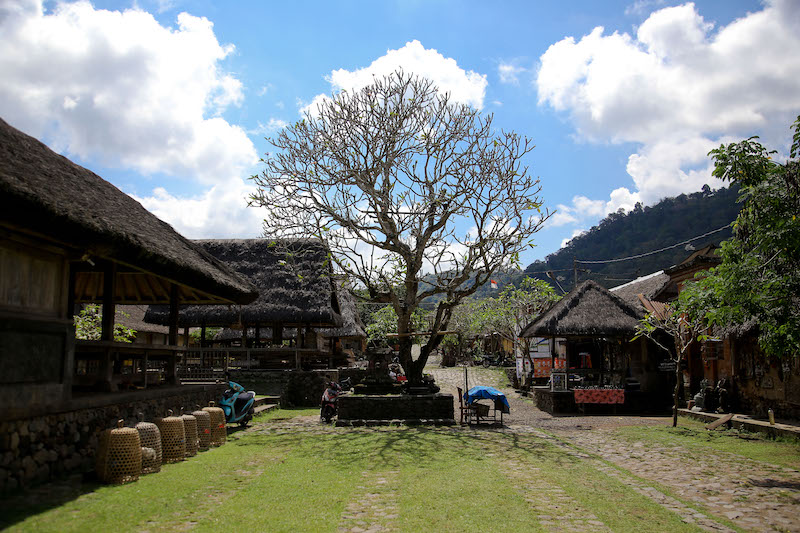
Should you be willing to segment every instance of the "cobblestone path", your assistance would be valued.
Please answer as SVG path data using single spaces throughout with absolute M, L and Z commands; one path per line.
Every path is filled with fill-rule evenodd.
M 800 474 L 797 470 L 758 462 L 739 456 L 709 450 L 700 453 L 677 446 L 648 446 L 641 442 L 632 442 L 614 435 L 607 430 L 600 429 L 595 431 L 565 432 L 558 436 L 571 444 L 592 453 L 634 476 L 665 487 L 680 500 L 698 504 L 713 516 L 724 517 L 743 529 L 758 531 L 800 531 Z M 634 490 L 650 492 L 654 500 L 670 508 L 679 502 L 640 482 L 632 481 Z M 700 513 L 689 516 L 679 512 L 687 522 L 694 518 L 701 527 L 708 526 Z M 619 469 L 606 466 L 608 473 L 622 476 Z M 629 476 L 623 476 L 629 480 L 634 480 Z
M 746 531 L 800 531 L 800 470 L 764 463 L 740 456 L 708 449 L 701 452 L 683 447 L 636 442 L 615 433 L 616 428 L 627 425 L 668 425 L 667 417 L 599 416 L 553 416 L 538 410 L 532 402 L 509 389 L 500 387 L 498 373 L 481 369 L 470 369 L 469 386 L 480 384 L 497 386 L 505 392 L 512 408 L 504 431 L 537 432 L 539 437 L 552 439 L 566 452 L 592 462 L 595 468 L 616 479 L 680 516 L 683 521 L 711 531 L 732 531 L 712 518 L 724 519 Z M 455 387 L 464 388 L 463 369 L 434 369 L 433 373 L 444 392 L 456 392 Z M 694 508 L 704 509 L 705 515 Z
M 360 489 L 355 495 L 354 499 L 347 505 L 338 530 L 342 532 L 357 533 L 372 533 L 393 531 L 391 524 L 398 517 L 396 504 L 398 471 L 368 472 L 363 472 Z
M 551 531 L 585 532 L 594 531 L 610 531 L 610 529 L 591 512 L 583 507 L 566 493 L 561 487 L 547 482 L 539 474 L 539 469 L 528 464 L 512 459 L 505 459 L 499 463 L 502 472 L 522 494 L 524 498 L 530 505 L 541 525 Z

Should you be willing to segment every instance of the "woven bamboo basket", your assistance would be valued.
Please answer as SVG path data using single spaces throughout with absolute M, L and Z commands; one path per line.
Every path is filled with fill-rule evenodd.
M 204 451 L 208 450 L 211 444 L 211 437 L 210 414 L 206 411 L 201 410 L 198 405 L 196 412 L 195 410 L 191 414 L 195 417 L 197 422 L 198 442 L 198 447 L 199 451 Z
M 156 424 L 149 422 L 145 422 L 141 413 L 139 414 L 140 420 L 135 427 L 139 434 L 142 451 L 142 474 L 156 473 L 160 471 L 162 462 L 161 434 Z
M 203 410 L 208 412 L 210 416 L 211 436 L 211 446 L 222 446 L 226 441 L 226 423 L 224 411 L 220 408 L 215 406 L 213 401 L 209 403 L 209 407 L 204 407 Z
M 173 416 L 173 411 L 169 409 L 167 417 L 154 420 L 160 431 L 162 442 L 162 457 L 163 463 L 172 463 L 184 460 L 186 451 L 185 442 L 185 433 L 184 422 L 182 418 Z
M 123 420 L 119 420 L 116 429 L 107 429 L 101 434 L 96 457 L 96 469 L 98 477 L 103 482 L 113 484 L 122 484 L 138 480 L 142 470 L 142 451 L 139 433 L 136 429 L 123 427 Z
M 180 416 L 183 419 L 185 432 L 185 457 L 192 457 L 196 455 L 198 451 L 198 442 L 197 419 L 193 415 L 184 413 Z

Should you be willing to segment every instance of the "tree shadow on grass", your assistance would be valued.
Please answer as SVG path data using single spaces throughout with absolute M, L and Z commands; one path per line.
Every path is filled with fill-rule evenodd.
M 29 518 L 65 504 L 82 496 L 93 492 L 104 485 L 99 482 L 92 473 L 88 474 L 75 474 L 63 479 L 52 481 L 45 484 L 11 493 L 7 492 L 0 495 L 0 531 Z
M 274 434 L 255 434 L 236 441 L 235 446 L 277 446 L 287 453 L 298 452 L 315 457 L 320 461 L 345 472 L 352 472 L 356 469 L 417 467 L 428 468 L 435 466 L 438 462 L 452 460 L 482 460 L 498 453 L 519 452 L 532 461 L 574 462 L 574 457 L 568 456 L 547 440 L 533 434 L 521 434 L 486 428 L 469 430 L 458 427 L 429 428 L 425 427 L 382 427 L 378 428 L 354 428 L 321 433 L 302 432 Z

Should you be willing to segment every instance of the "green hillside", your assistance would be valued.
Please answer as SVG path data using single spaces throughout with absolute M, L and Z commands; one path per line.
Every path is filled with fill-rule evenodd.
M 722 188 L 714 191 L 705 186 L 703 191 L 664 199 L 651 207 L 643 207 L 639 204 L 627 214 L 622 210 L 609 215 L 585 233 L 573 239 L 564 247 L 542 260 L 535 261 L 522 270 L 515 269 L 497 273 L 493 278 L 499 284 L 496 291 L 487 283 L 476 291 L 474 298 L 496 296 L 507 284 L 518 284 L 523 277 L 530 276 L 548 281 L 561 294 L 560 288 L 567 292 L 574 286 L 573 258 L 580 261 L 617 259 L 646 253 L 664 248 L 725 227 L 722 231 L 691 241 L 690 245 L 699 248 L 710 243 L 718 244 L 732 235 L 729 226 L 738 215 L 737 188 Z M 609 288 L 679 263 L 691 253 L 691 248 L 683 245 L 638 259 L 604 264 L 578 264 L 578 282 L 591 279 Z M 431 310 L 443 294 L 425 300 L 422 306 Z M 547 276 L 546 271 L 552 272 L 558 283 Z
M 607 287 L 612 287 L 653 272 L 667 268 L 680 262 L 690 253 L 691 248 L 680 246 L 641 258 L 619 262 L 600 264 L 581 264 L 580 261 L 617 259 L 643 254 L 679 243 L 728 225 L 737 217 L 739 206 L 736 201 L 738 188 L 709 189 L 705 186 L 703 191 L 662 200 L 653 206 L 644 208 L 638 203 L 633 211 L 612 213 L 587 232 L 573 239 L 564 247 L 544 259 L 530 264 L 525 270 L 526 274 L 553 282 L 544 272 L 552 271 L 563 289 L 569 291 L 574 285 L 573 259 L 578 260 L 578 281 L 592 279 Z M 698 248 L 710 243 L 718 244 L 732 235 L 729 227 L 694 241 L 688 245 Z

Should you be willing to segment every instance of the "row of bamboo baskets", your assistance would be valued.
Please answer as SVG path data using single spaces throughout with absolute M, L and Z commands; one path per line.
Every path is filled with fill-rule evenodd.
M 96 457 L 96 469 L 99 480 L 112 484 L 119 484 L 137 481 L 140 475 L 159 472 L 162 464 L 179 462 L 211 447 L 220 446 L 226 442 L 226 423 L 224 411 L 210 402 L 208 407 L 174 417 L 172 410 L 168 411 L 168 416 L 156 419 L 152 422 L 139 421 L 134 428 L 124 427 L 123 420 L 119 420 L 116 429 L 107 429 L 101 434 Z

